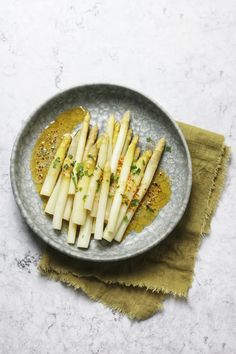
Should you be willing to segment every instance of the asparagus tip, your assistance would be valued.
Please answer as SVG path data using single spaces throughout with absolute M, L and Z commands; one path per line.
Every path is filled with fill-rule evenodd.
M 72 139 L 71 134 L 67 133 L 63 135 L 63 140 L 67 140 L 70 141 Z
M 109 120 L 110 121 L 114 122 L 113 121 L 115 122 L 115 115 L 113 112 L 111 115 L 110 113 Z
M 139 135 L 135 135 L 132 140 L 132 144 L 135 145 L 137 144 L 139 139 Z
M 124 114 L 122 120 L 123 123 L 127 123 L 125 122 L 129 123 L 130 119 L 130 112 L 128 109 Z
M 87 112 L 84 119 L 84 122 L 89 122 L 90 120 L 90 114 L 91 113 Z

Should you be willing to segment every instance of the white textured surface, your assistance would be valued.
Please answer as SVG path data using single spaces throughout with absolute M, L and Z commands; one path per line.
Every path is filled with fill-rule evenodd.
M 156 99 L 177 119 L 222 133 L 235 153 L 236 143 L 236 0 L 194 0 L 125 1 L 37 0 L 1 1 L 0 25 L 0 226 L 0 353 L 7 353 L 141 353 L 214 353 L 236 353 L 236 289 L 236 239 L 235 204 L 236 164 L 233 157 L 225 191 L 213 221 L 211 235 L 204 241 L 197 259 L 194 282 L 187 302 L 173 299 L 166 301 L 164 311 L 141 323 L 134 322 L 90 300 L 80 292 L 76 292 L 58 283 L 42 278 L 35 268 L 42 246 L 33 237 L 22 221 L 12 196 L 9 178 L 9 158 L 14 139 L 23 122 L 35 108 L 49 97 L 59 91 L 81 83 L 110 82 L 132 87 Z

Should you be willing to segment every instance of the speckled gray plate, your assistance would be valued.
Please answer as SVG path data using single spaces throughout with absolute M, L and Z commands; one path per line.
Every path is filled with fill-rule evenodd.
M 57 95 L 41 106 L 27 121 L 18 136 L 14 145 L 11 158 L 11 181 L 15 199 L 26 222 L 37 235 L 47 243 L 58 250 L 68 255 L 81 259 L 93 261 L 111 261 L 125 259 L 143 253 L 156 245 L 170 233 L 179 221 L 185 210 L 190 195 L 192 176 L 190 155 L 184 137 L 174 121 L 155 103 L 141 94 L 129 89 L 113 85 L 101 84 L 95 84 L 73 88 Z M 165 153 L 161 162 L 161 168 L 167 172 L 170 178 L 172 186 L 171 200 L 160 212 L 151 225 L 147 227 L 139 234 L 132 233 L 120 244 L 114 243 L 108 244 L 103 241 L 92 241 L 88 250 L 79 249 L 66 243 L 66 228 L 60 233 L 53 230 L 51 219 L 44 214 L 41 200 L 35 190 L 30 171 L 30 159 L 32 149 L 39 135 L 48 123 L 53 120 L 59 113 L 75 106 L 85 106 L 91 112 L 92 123 L 96 121 L 101 129 L 110 112 L 115 112 L 119 119 L 125 110 L 130 109 L 132 113 L 132 127 L 140 136 L 141 147 L 146 147 L 146 138 L 150 137 L 155 141 L 161 137 L 165 137 L 172 149 L 171 153 Z

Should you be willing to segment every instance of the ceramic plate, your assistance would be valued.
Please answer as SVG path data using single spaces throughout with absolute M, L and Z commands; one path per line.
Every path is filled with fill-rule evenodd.
M 26 222 L 37 235 L 52 247 L 68 255 L 81 259 L 92 261 L 111 261 L 125 259 L 143 253 L 155 246 L 169 234 L 180 220 L 185 210 L 190 194 L 192 177 L 190 156 L 186 142 L 180 130 L 176 124 L 162 108 L 150 99 L 139 93 L 130 89 L 113 85 L 101 84 L 96 84 L 72 88 L 55 96 L 41 106 L 27 121 L 18 136 L 13 148 L 11 160 L 11 181 L 15 199 Z M 92 123 L 96 123 L 102 128 L 109 114 L 114 111 L 119 119 L 127 108 L 132 112 L 132 124 L 134 131 L 140 135 L 140 146 L 145 146 L 147 136 L 155 141 L 164 136 L 171 147 L 171 153 L 165 153 L 162 159 L 160 168 L 167 172 L 170 178 L 172 193 L 170 201 L 160 212 L 153 222 L 140 233 L 132 233 L 120 244 L 113 242 L 109 246 L 106 242 L 92 240 L 88 250 L 79 249 L 66 243 L 66 228 L 60 234 L 53 230 L 51 219 L 44 214 L 40 198 L 36 192 L 31 176 L 30 167 L 30 158 L 33 147 L 42 130 L 60 113 L 76 106 L 83 106 L 91 112 Z

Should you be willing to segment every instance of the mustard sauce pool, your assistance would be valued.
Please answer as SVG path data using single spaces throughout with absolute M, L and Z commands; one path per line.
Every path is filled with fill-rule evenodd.
M 58 115 L 53 122 L 50 123 L 42 132 L 38 138 L 32 152 L 31 161 L 30 165 L 32 177 L 36 187 L 37 192 L 39 193 L 41 189 L 43 182 L 45 178 L 50 164 L 62 139 L 62 136 L 66 133 L 71 133 L 75 129 L 78 124 L 82 122 L 85 116 L 86 111 L 83 107 L 77 107 L 70 110 L 64 112 Z

